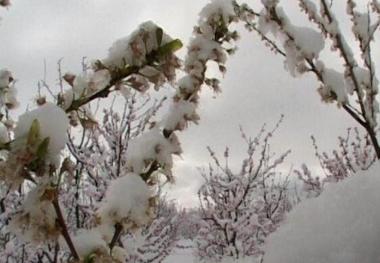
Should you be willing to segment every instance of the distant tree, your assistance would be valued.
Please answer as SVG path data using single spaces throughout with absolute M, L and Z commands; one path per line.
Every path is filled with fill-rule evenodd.
M 283 163 L 290 150 L 276 157 L 270 150 L 270 139 L 277 128 L 278 124 L 275 129 L 268 132 L 263 128 L 255 138 L 248 138 L 242 131 L 242 136 L 247 144 L 247 156 L 242 161 L 240 172 L 233 172 L 229 165 L 229 152 L 228 147 L 224 153 L 225 163 L 221 163 L 213 151 L 209 149 L 214 164 L 210 166 L 208 172 L 204 171 L 202 174 L 205 180 L 199 191 L 199 199 L 201 207 L 201 225 L 196 242 L 197 246 L 196 251 L 198 258 L 203 262 L 221 262 L 227 259 L 233 260 L 260 259 L 263 254 L 263 246 L 268 235 L 275 230 L 291 207 L 287 190 L 288 183 L 287 178 L 282 178 L 277 170 L 278 166 Z
M 172 203 L 170 203 L 164 199 L 159 200 L 155 213 L 155 217 L 150 225 L 144 227 L 136 232 L 121 238 L 121 241 L 126 244 L 128 256 L 127 257 L 127 262 L 140 263 L 158 263 L 163 262 L 166 257 L 170 255 L 172 251 L 176 246 L 180 237 L 179 233 L 183 216 L 183 214 L 178 211 L 176 206 Z
M 361 134 L 357 128 L 349 128 L 345 137 L 338 137 L 338 147 L 330 153 L 324 152 L 320 152 L 315 138 L 312 136 L 313 145 L 315 150 L 315 155 L 320 164 L 323 174 L 319 176 L 313 176 L 313 173 L 304 163 L 300 169 L 293 170 L 302 186 L 298 195 L 306 195 L 306 197 L 316 197 L 322 192 L 324 187 L 326 184 L 339 182 L 359 172 L 367 170 L 376 163 L 377 157 L 368 134 Z
M 197 208 L 191 208 L 189 209 L 185 209 L 182 211 L 183 215 L 181 222 L 179 235 L 182 239 L 194 241 L 196 238 L 201 225 L 200 221 L 201 217 L 200 214 L 200 210 Z

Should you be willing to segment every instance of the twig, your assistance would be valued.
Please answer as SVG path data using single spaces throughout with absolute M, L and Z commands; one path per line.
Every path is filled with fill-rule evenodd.
M 56 196 L 53 200 L 52 202 L 56 213 L 57 215 L 57 221 L 61 229 L 61 233 L 65 240 L 68 246 L 71 253 L 75 260 L 80 260 L 80 258 L 77 252 L 70 236 L 68 230 L 66 223 L 59 205 L 58 196 Z

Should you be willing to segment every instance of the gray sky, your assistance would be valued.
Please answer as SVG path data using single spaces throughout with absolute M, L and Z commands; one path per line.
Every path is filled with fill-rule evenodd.
M 238 52 L 228 60 L 226 76 L 222 82 L 223 93 L 214 97 L 210 91 L 203 92 L 200 108 L 201 121 L 199 126 L 193 125 L 180 136 L 184 152 L 182 159 L 178 160 L 175 170 L 177 177 L 177 185 L 172 187 L 172 197 L 177 197 L 184 206 L 192 206 L 196 191 L 202 181 L 195 167 L 206 165 L 210 159 L 206 150 L 208 145 L 222 155 L 225 145 L 230 147 L 233 159 L 240 161 L 246 148 L 240 137 L 239 125 L 243 126 L 247 134 L 254 136 L 263 124 L 274 125 L 281 114 L 285 114 L 285 121 L 272 142 L 274 150 L 280 152 L 292 148 L 292 153 L 287 162 L 288 168 L 292 163 L 296 167 L 305 162 L 313 168 L 317 166 L 310 138 L 311 133 L 316 136 L 322 149 L 330 149 L 336 145 L 337 135 L 344 135 L 346 128 L 355 124 L 335 106 L 322 104 L 316 90 L 318 84 L 312 76 L 294 79 L 284 70 L 282 60 L 267 50 L 254 34 L 243 33 Z M 51 0 L 15 0 L 8 11 L 0 10 L 2 19 L 0 27 L 1 50 L 0 55 L 0 68 L 5 67 L 13 71 L 18 81 L 19 97 L 23 105 L 31 104 L 32 95 L 37 89 L 36 82 L 43 77 L 43 60 L 47 63 L 47 78 L 53 85 L 56 78 L 56 64 L 58 59 L 63 58 L 64 70 L 79 72 L 81 58 L 85 56 L 91 59 L 104 57 L 109 46 L 117 39 L 127 35 L 143 21 L 152 20 L 162 26 L 171 36 L 181 38 L 186 44 L 197 21 L 197 14 L 207 2 L 206 0 L 158 0 L 140 1 L 118 0 L 67 0 L 63 1 Z M 288 6 L 289 12 L 296 14 L 294 7 Z M 303 21 L 300 14 L 295 21 Z M 333 63 L 337 58 L 328 58 Z

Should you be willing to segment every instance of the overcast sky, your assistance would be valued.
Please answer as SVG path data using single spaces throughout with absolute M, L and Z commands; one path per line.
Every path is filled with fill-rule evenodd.
M 182 159 L 176 162 L 177 185 L 173 187 L 171 196 L 178 198 L 183 205 L 190 206 L 194 205 L 195 194 L 201 182 L 197 167 L 206 165 L 210 160 L 205 146 L 210 146 L 221 155 L 225 146 L 229 146 L 232 153 L 232 160 L 240 161 L 246 149 L 239 132 L 239 125 L 243 126 L 247 134 L 254 136 L 263 124 L 274 125 L 283 113 L 286 119 L 272 142 L 274 150 L 279 152 L 291 149 L 292 153 L 287 162 L 287 168 L 293 164 L 296 168 L 304 162 L 316 170 L 317 164 L 313 152 L 310 135 L 315 135 L 322 149 L 330 149 L 336 145 L 338 135 L 344 135 L 346 128 L 355 124 L 344 113 L 335 106 L 322 104 L 316 90 L 318 84 L 312 76 L 294 79 L 284 70 L 283 62 L 260 43 L 256 35 L 243 31 L 238 52 L 228 60 L 227 72 L 222 83 L 223 93 L 214 97 L 212 93 L 207 91 L 203 92 L 200 107 L 201 122 L 197 127 L 193 125 L 180 136 L 184 152 Z M 11 8 L 7 11 L 1 10 L 0 41 L 0 68 L 5 67 L 13 71 L 18 81 L 19 97 L 23 105 L 31 104 L 32 95 L 36 90 L 36 82 L 43 77 L 45 59 L 47 64 L 47 79 L 54 84 L 56 77 L 56 64 L 59 58 L 63 58 L 64 69 L 73 72 L 80 72 L 80 61 L 84 55 L 91 59 L 104 57 L 109 46 L 117 39 L 127 35 L 143 21 L 152 20 L 163 27 L 171 36 L 181 38 L 186 44 L 197 21 L 197 14 L 207 2 L 206 0 L 153 0 L 145 1 L 109 0 L 67 0 L 63 1 L 49 0 L 14 0 Z M 291 14 L 297 14 L 296 9 L 291 6 L 287 8 Z M 295 15 L 295 21 L 302 21 L 302 15 Z M 337 58 L 328 58 L 334 63 Z

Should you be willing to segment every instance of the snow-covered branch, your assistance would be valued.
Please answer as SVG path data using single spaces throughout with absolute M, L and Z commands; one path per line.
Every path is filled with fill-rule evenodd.
M 312 72 L 321 85 L 318 90 L 323 101 L 329 103 L 336 102 L 338 106 L 342 108 L 360 125 L 365 129 L 369 136 L 378 158 L 380 158 L 380 147 L 376 136 L 377 116 L 379 110 L 376 98 L 378 91 L 378 83 L 373 55 L 371 49 L 371 45 L 375 40 L 375 33 L 378 29 L 380 20 L 377 2 L 373 1 L 370 8 L 363 12 L 359 11 L 354 0 L 347 0 L 347 14 L 352 24 L 351 31 L 357 41 L 360 52 L 360 58 L 356 58 L 352 50 L 356 47 L 348 41 L 348 34 L 342 31 L 340 18 L 335 15 L 332 6 L 327 0 L 321 0 L 319 6 L 310 0 L 298 0 L 300 11 L 306 14 L 311 24 L 303 27 L 293 24 L 281 5 L 279 1 L 268 0 L 262 2 L 262 8 L 260 12 L 253 11 L 248 5 L 240 5 L 238 15 L 249 30 L 256 32 L 270 49 L 283 57 L 286 70 L 293 76 L 297 77 Z M 320 52 L 328 52 L 324 46 L 331 42 L 331 52 L 340 55 L 344 72 L 330 65 L 320 57 Z M 319 29 L 319 33 L 315 28 Z

